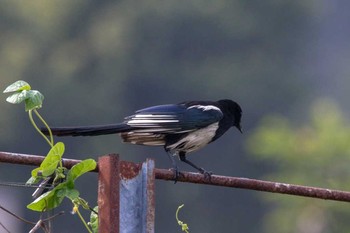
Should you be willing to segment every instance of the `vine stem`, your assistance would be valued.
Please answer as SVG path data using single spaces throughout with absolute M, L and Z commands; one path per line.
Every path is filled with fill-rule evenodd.
M 176 211 L 176 218 L 177 222 L 181 222 L 180 221 L 178 217 L 178 213 L 180 209 L 185 205 L 183 204 L 179 206 Z
M 93 233 L 84 219 L 81 214 L 78 207 L 74 207 L 75 209 L 74 210 L 78 215 L 80 219 L 81 220 L 88 231 L 89 233 Z
M 48 137 L 43 134 L 36 124 L 33 118 L 32 112 L 33 112 L 32 110 L 29 110 L 29 117 L 32 124 L 36 130 L 47 142 L 52 148 L 54 144 L 53 139 L 52 133 L 48 125 L 38 112 L 36 109 L 34 109 L 34 112 L 38 118 L 39 118 L 48 130 L 50 135 L 50 139 L 49 141 Z
M 179 225 L 182 227 L 182 231 L 186 231 L 184 232 L 189 233 L 188 229 L 188 225 L 179 220 L 178 216 L 179 210 L 185 205 L 183 204 L 179 206 L 176 212 L 176 220 L 177 220 Z

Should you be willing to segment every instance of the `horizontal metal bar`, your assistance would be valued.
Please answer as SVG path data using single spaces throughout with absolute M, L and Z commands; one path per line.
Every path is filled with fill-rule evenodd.
M 179 178 L 176 180 L 179 182 L 184 182 L 202 184 L 227 187 L 246 189 L 275 193 L 294 195 L 329 200 L 348 202 L 350 202 L 350 192 L 338 190 L 315 187 L 298 185 L 277 182 L 265 181 L 261 180 L 237 177 L 231 177 L 225 176 L 213 175 L 209 178 L 207 178 L 203 175 L 198 173 L 184 172 L 180 172 Z M 174 180 L 174 173 L 169 170 L 159 169 L 155 169 L 155 175 L 156 179 L 169 180 Z
M 350 202 L 350 192 L 316 187 L 305 186 L 297 185 L 253 179 L 237 177 L 231 177 L 215 175 L 211 175 L 210 180 L 201 174 L 188 172 L 181 172 L 177 182 L 185 182 L 203 184 L 236 188 L 247 189 L 261 191 L 284 194 L 294 195 L 308 197 L 331 200 L 337 201 Z M 0 162 L 17 164 L 32 165 L 39 166 L 44 157 L 40 156 L 5 152 L 0 152 Z M 174 175 L 173 171 L 165 169 L 159 169 L 155 168 L 155 178 L 163 180 L 174 180 Z M 136 169 L 142 165 L 124 161 L 121 161 L 121 167 L 127 167 L 131 169 Z M 64 166 L 69 168 L 80 161 L 78 160 L 68 159 L 64 159 Z M 98 173 L 98 168 L 93 171 Z
M 8 152 L 0 152 L 0 162 L 14 164 L 26 165 L 39 166 L 44 159 L 46 157 L 42 156 L 25 154 L 16 153 Z M 76 164 L 80 162 L 81 162 L 81 160 L 69 159 L 62 159 L 64 167 L 68 168 L 69 169 Z M 94 171 L 94 172 L 98 172 L 98 165 Z

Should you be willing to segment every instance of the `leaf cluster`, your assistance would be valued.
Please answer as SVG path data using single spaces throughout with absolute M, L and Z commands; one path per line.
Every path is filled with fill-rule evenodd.
M 77 178 L 87 172 L 96 169 L 96 162 L 92 159 L 86 159 L 75 165 L 68 171 L 66 176 L 65 174 L 67 169 L 60 166 L 58 167 L 64 152 L 64 145 L 62 142 L 58 142 L 51 149 L 39 167 L 32 170 L 32 177 L 26 183 L 31 185 L 37 183 L 43 179 L 54 175 L 53 184 L 54 188 L 40 196 L 27 206 L 29 209 L 42 212 L 42 211 L 51 209 L 55 208 L 60 205 L 64 198 L 66 197 L 73 201 L 79 197 L 79 191 L 75 189 L 74 183 Z M 57 184 L 58 180 L 64 180 L 64 181 Z
M 3 92 L 4 93 L 13 93 L 5 100 L 8 102 L 14 104 L 18 104 L 24 101 L 25 103 L 25 111 L 41 108 L 43 103 L 44 97 L 39 91 L 35 90 L 31 90 L 31 87 L 27 82 L 20 80 L 16 82 L 7 87 Z
M 53 137 L 50 129 L 48 125 L 38 112 L 37 109 L 41 108 L 44 97 L 38 90 L 31 90 L 31 86 L 25 81 L 20 80 L 7 87 L 4 91 L 4 93 L 12 93 L 6 100 L 10 103 L 17 104 L 25 102 L 25 109 L 29 114 L 30 120 L 36 130 L 41 134 L 51 147 L 50 150 L 40 165 L 40 166 L 32 170 L 30 179 L 25 183 L 28 185 L 33 185 L 38 183 L 42 180 L 46 180 L 52 186 L 49 187 L 45 184 L 43 189 L 39 184 L 40 195 L 34 201 L 27 205 L 27 208 L 32 210 L 41 212 L 53 209 L 59 206 L 65 198 L 70 199 L 74 205 L 73 212 L 77 213 L 89 232 L 92 232 L 80 214 L 78 207 L 81 206 L 86 209 L 91 209 L 86 201 L 80 197 L 80 193 L 75 187 L 75 180 L 82 175 L 96 168 L 96 162 L 92 159 L 87 159 L 80 162 L 68 170 L 62 164 L 62 159 L 65 149 L 64 143 L 60 142 L 54 144 Z M 33 111 L 36 115 L 49 131 L 49 137 L 46 137 L 40 130 L 33 118 L 32 113 Z M 96 216 L 92 214 L 91 227 L 95 233 L 97 230 L 97 223 Z

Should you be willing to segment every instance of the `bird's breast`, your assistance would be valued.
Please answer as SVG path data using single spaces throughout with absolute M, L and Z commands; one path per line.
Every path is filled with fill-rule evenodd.
M 195 151 L 200 149 L 207 145 L 207 144 L 211 142 L 215 135 L 218 128 L 218 122 L 216 122 L 204 128 L 199 129 L 188 133 L 188 134 L 177 141 L 176 142 L 166 146 L 166 149 L 172 151 L 182 151 L 187 153 Z

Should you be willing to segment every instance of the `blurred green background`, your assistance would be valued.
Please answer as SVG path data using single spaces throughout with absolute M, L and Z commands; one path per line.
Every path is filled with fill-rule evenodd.
M 186 100 L 214 100 L 229 98 L 239 102 L 243 109 L 243 135 L 232 129 L 218 141 L 190 155 L 190 159 L 216 174 L 265 179 L 290 183 L 348 190 L 350 177 L 350 128 L 349 123 L 350 65 L 350 2 L 344 0 L 304 1 L 277 0 L 255 1 L 221 0 L 213 1 L 199 0 L 179 1 L 108 1 L 70 0 L 53 1 L 33 0 L 29 1 L 1 1 L 0 9 L 0 90 L 19 79 L 29 82 L 33 88 L 41 91 L 45 96 L 44 106 L 40 111 L 51 126 L 68 126 L 112 123 L 121 121 L 137 109 L 153 105 L 180 102 Z M 226 188 L 156 181 L 156 232 L 182 232 L 175 220 L 175 211 L 180 204 L 185 203 L 179 218 L 189 224 L 191 232 L 274 232 L 278 233 L 293 232 L 303 233 L 350 232 L 350 204 Z M 157 167 L 168 168 L 170 164 L 163 149 L 122 144 L 117 135 L 89 138 L 62 138 L 66 145 L 66 157 L 80 159 L 118 152 L 124 160 L 140 162 L 154 157 Z M 13 106 L 5 102 L 6 95 L 2 95 L 0 121 L 0 151 L 45 155 L 49 148 L 32 127 L 22 106 Z M 32 190 L 0 186 L 0 204 L 18 214 L 34 221 L 39 218 L 38 214 L 25 209 L 25 205 L 30 202 Z M 67 214 L 54 220 L 54 232 L 85 232 L 76 215 L 70 215 L 71 205 L 67 200 L 62 208 Z M 0 181 L 25 182 L 29 177 L 32 167 L 0 164 Z M 90 174 L 78 181 L 82 194 L 92 205 L 96 204 L 96 174 Z M 13 232 L 27 232 L 31 227 L 0 212 L 1 222 Z M 180 164 L 182 170 L 192 170 L 189 166 Z

